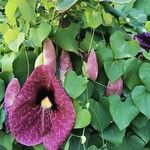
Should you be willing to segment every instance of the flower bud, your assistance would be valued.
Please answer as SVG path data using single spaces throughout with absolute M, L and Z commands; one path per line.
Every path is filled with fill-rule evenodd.
M 63 83 L 64 82 L 65 74 L 70 70 L 72 70 L 72 63 L 70 59 L 69 53 L 63 50 L 61 53 L 60 58 L 60 79 L 62 82 Z
M 122 78 L 119 78 L 119 79 L 112 83 L 113 82 L 109 81 L 108 84 L 106 88 L 106 96 L 111 96 L 109 95 L 115 94 L 119 96 L 121 95 L 123 88 L 123 82 Z
M 47 39 L 44 40 L 43 47 L 43 53 L 44 65 L 49 65 L 55 73 L 56 71 L 56 54 L 54 46 L 51 40 L 47 38 Z
M 97 79 L 98 73 L 98 64 L 95 51 L 93 50 L 92 49 L 88 57 L 87 62 L 87 66 L 86 64 L 87 70 L 87 77 L 90 78 L 90 79 L 95 81 Z

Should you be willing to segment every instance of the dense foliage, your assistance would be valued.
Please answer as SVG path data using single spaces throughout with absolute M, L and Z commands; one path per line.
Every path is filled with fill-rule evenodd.
M 28 76 L 33 70 L 35 65 L 42 64 L 41 52 L 43 51 L 42 43 L 47 36 L 52 40 L 55 46 L 57 57 L 57 75 L 59 79 L 59 60 L 62 50 L 68 51 L 70 55 L 73 69 L 65 74 L 65 79 L 63 84 L 66 91 L 72 99 L 76 112 L 76 121 L 73 129 L 68 138 L 62 147 L 65 150 L 144 150 L 150 149 L 150 54 L 148 50 L 141 47 L 138 41 L 133 37 L 142 32 L 149 32 L 150 30 L 150 0 L 58 0 L 0 0 L 0 93 L 0 150 L 44 150 L 43 146 L 39 145 L 31 147 L 24 146 L 18 143 L 11 134 L 7 132 L 5 124 L 7 113 L 4 108 L 4 99 L 5 90 L 9 82 L 15 77 L 23 85 Z M 98 77 L 94 74 L 94 80 L 87 75 L 87 63 L 93 63 L 91 59 L 87 60 L 91 50 L 95 50 L 98 63 Z M 149 36 L 143 40 L 150 44 Z M 113 92 L 107 91 L 111 89 Z

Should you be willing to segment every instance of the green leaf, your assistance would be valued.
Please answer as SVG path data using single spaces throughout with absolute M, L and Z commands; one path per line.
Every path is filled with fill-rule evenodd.
M 127 58 L 135 56 L 139 51 L 139 45 L 137 41 L 133 40 L 127 41 L 125 40 L 125 36 L 122 32 L 118 31 L 117 31 L 113 33 L 110 38 L 110 44 L 113 51 L 114 57 L 116 59 Z
M 6 115 L 4 110 L 0 108 L 0 130 L 1 130 L 3 126 L 3 122 L 5 121 L 5 117 Z
M 145 52 L 144 50 L 143 55 L 147 60 L 150 60 L 150 53 L 146 51 Z
M 122 130 L 126 128 L 134 118 L 138 115 L 139 111 L 138 110 L 134 105 L 132 102 L 132 100 L 130 98 L 126 99 L 123 103 L 121 100 L 119 96 L 113 95 L 109 97 L 110 107 L 110 112 L 115 123 L 116 123 L 120 130 Z
M 5 34 L 5 33 L 9 28 L 8 24 L 4 23 L 0 23 L 0 32 L 1 34 Z
M 31 28 L 30 29 L 29 40 L 29 42 L 30 40 L 33 45 L 33 47 L 42 47 L 42 41 L 46 38 L 47 38 L 51 30 L 51 25 L 45 22 L 44 22 L 42 23 L 41 23 L 37 29 Z
M 45 150 L 44 146 L 41 144 L 34 146 L 34 149 L 37 150 Z
M 14 138 L 10 135 L 12 134 L 8 134 L 1 131 L 0 134 L 0 145 L 4 147 L 8 150 L 12 150 L 12 145 Z
M 149 91 L 150 91 L 150 75 L 149 77 L 150 69 L 150 63 L 143 63 L 140 68 L 139 71 L 139 76 L 142 81 Z
M 150 32 L 150 21 L 148 21 L 144 24 L 146 25 L 144 26 L 147 31 Z M 145 56 L 144 55 L 144 57 L 145 57 Z
M 17 5 L 16 0 L 8 0 L 8 1 L 5 7 L 5 13 L 9 21 L 9 22 L 11 25 L 15 25 L 16 24 L 15 13 L 17 9 Z
M 150 131 L 150 121 L 148 121 L 146 125 L 142 128 L 141 129 L 135 128 L 133 128 L 134 132 L 138 135 L 143 139 L 145 143 L 149 143 L 148 142 L 150 139 L 150 133 L 149 135 Z
M 9 54 L 5 54 L 0 61 L 1 62 L 1 66 L 2 72 L 7 71 L 12 72 L 13 71 L 12 64 L 15 58 L 16 58 L 16 54 L 13 52 Z
M 74 127 L 76 129 L 83 128 L 89 125 L 91 121 L 91 116 L 90 112 L 86 109 L 79 109 L 76 113 L 76 121 Z
M 79 76 L 73 71 L 69 71 L 66 75 L 64 85 L 66 91 L 69 95 L 71 97 L 74 99 L 75 99 L 84 92 L 87 87 L 88 81 L 87 79 L 81 76 Z
M 17 5 L 23 16 L 25 20 L 30 22 L 31 21 L 36 21 L 36 15 L 35 10 L 36 4 L 36 0 L 17 0 Z
M 92 8 L 87 8 L 85 11 L 85 15 L 87 24 L 91 27 L 95 29 L 96 28 L 101 24 L 102 24 L 102 19 L 101 14 L 102 14 L 101 10 L 95 10 Z
M 1 102 L 4 96 L 5 90 L 5 83 L 1 78 L 0 81 L 0 102 Z
M 19 32 L 18 28 L 13 28 L 15 29 L 8 29 L 5 33 L 3 37 L 4 37 L 4 42 L 8 44 L 12 41 L 17 39 Z
M 84 40 L 80 42 L 80 45 L 79 45 L 82 50 L 86 52 L 88 52 L 90 44 L 92 37 L 90 33 L 88 32 L 86 32 Z M 98 45 L 93 38 L 91 45 L 91 49 L 96 49 L 97 45 Z
M 147 116 L 148 119 L 150 119 L 150 108 L 149 110 L 150 103 L 150 99 L 149 101 L 150 97 L 150 92 L 148 91 L 147 90 L 144 86 L 137 86 L 137 88 L 136 86 L 132 92 L 132 97 L 133 101 L 136 106 L 140 111 L 142 113 L 146 116 Z
M 24 83 L 27 77 L 32 71 L 33 70 L 36 57 L 36 54 L 34 52 L 30 51 L 22 51 L 16 58 L 13 63 L 13 71 L 15 76 L 20 82 L 22 84 Z
M 103 137 L 105 140 L 110 142 L 116 145 L 116 146 L 120 145 L 123 141 L 125 135 L 125 131 L 127 130 L 124 130 L 120 131 L 116 125 L 113 124 L 109 126 L 103 131 Z
M 17 52 L 18 52 L 19 48 L 19 47 L 24 40 L 25 38 L 25 34 L 22 32 L 21 31 L 18 35 L 17 39 L 10 42 L 8 46 L 12 51 Z
M 44 64 L 43 52 L 40 54 L 39 55 L 36 59 L 35 62 L 35 64 L 34 68 L 38 67 L 39 66 Z
M 132 2 L 134 0 L 109 0 L 112 2 L 119 4 L 124 4 Z
M 1 79 L 5 82 L 6 86 L 14 77 L 13 73 L 9 71 L 3 71 L 5 72 L 1 72 L 0 75 L 0 79 Z
M 97 130 L 101 132 L 110 124 L 111 118 L 111 117 L 107 109 L 99 102 L 97 102 L 93 99 L 91 99 L 90 102 L 90 107 L 89 109 L 92 117 L 91 120 L 91 125 Z
M 87 150 L 98 150 L 98 149 L 95 145 L 91 145 L 90 148 L 89 146 Z
M 67 10 L 75 4 L 78 0 L 57 0 L 56 6 L 56 10 L 57 10 L 62 13 L 63 12 Z
M 133 58 L 131 58 L 125 61 L 124 70 L 124 81 L 127 87 L 131 90 L 133 90 L 134 87 L 141 84 L 141 81 L 138 74 L 140 66 L 141 66 L 141 61 L 137 60 L 139 59 Z
M 58 28 L 57 32 L 55 33 L 54 38 L 55 43 L 63 49 L 67 50 L 65 51 L 77 52 L 78 50 L 78 44 L 76 40 L 76 37 L 79 32 L 80 26 L 78 24 L 74 24 L 74 23 L 69 26 L 65 28 Z
M 105 71 L 109 79 L 113 82 L 117 80 L 118 79 L 123 75 L 124 71 L 123 68 L 124 70 L 124 60 L 117 60 L 107 59 L 104 61 L 104 65 Z

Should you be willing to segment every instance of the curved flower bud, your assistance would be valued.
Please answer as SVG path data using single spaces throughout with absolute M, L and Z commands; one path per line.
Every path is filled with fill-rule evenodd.
M 69 53 L 63 50 L 61 53 L 60 58 L 60 79 L 62 82 L 63 83 L 64 82 L 65 74 L 70 70 L 72 70 L 72 63 L 70 59 Z
M 150 49 L 150 32 L 145 32 L 138 34 L 134 36 L 134 39 L 138 41 L 139 42 L 141 47 L 145 49 Z
M 61 145 L 69 134 L 74 124 L 76 114 L 71 100 L 59 82 L 51 69 L 48 65 L 41 65 L 33 70 L 32 74 L 28 77 L 20 92 L 19 93 L 15 102 L 15 106 L 11 108 L 11 110 L 8 116 L 9 123 L 10 127 L 11 134 L 16 138 L 16 140 L 22 144 L 29 146 L 37 145 L 38 144 L 43 143 L 46 149 L 47 150 L 55 150 L 59 149 Z
M 87 75 L 90 79 L 95 81 L 97 79 L 98 73 L 98 64 L 96 54 L 94 50 L 91 50 L 91 51 L 88 57 L 86 66 L 87 68 Z
M 121 77 L 120 79 L 119 79 L 113 83 L 110 81 L 109 81 L 107 86 L 106 89 L 106 96 L 111 96 L 109 95 L 115 94 L 119 96 L 121 95 L 123 88 L 123 81 Z
M 10 83 L 8 85 L 6 89 L 4 100 L 5 104 L 5 108 L 8 112 L 9 110 L 16 100 L 18 94 L 21 88 L 20 84 L 19 83 L 18 79 L 14 78 L 15 79 L 12 79 Z
M 56 54 L 54 46 L 50 39 L 46 38 L 48 39 L 44 40 L 43 47 L 43 51 L 44 65 L 49 65 L 54 72 L 56 72 Z

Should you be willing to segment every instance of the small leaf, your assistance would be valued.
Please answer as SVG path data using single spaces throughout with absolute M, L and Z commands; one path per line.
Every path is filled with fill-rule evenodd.
M 31 41 L 33 45 L 33 47 L 41 47 L 42 45 L 42 41 L 47 37 L 48 37 L 49 34 L 51 30 L 51 25 L 45 22 L 43 23 L 41 23 L 37 29 L 34 28 L 30 28 L 29 41 Z
M 121 144 L 123 141 L 125 134 L 126 129 L 125 131 L 125 129 L 121 131 L 119 129 L 116 125 L 113 124 L 111 125 L 104 130 L 103 133 L 103 138 L 107 141 L 111 142 L 117 146 Z
M 78 24 L 74 24 L 74 23 L 69 26 L 65 28 L 58 28 L 58 29 L 55 35 L 54 34 L 54 39 L 55 43 L 63 49 L 67 50 L 65 51 L 77 52 L 78 50 L 78 42 L 76 41 L 76 37 L 79 32 L 80 26 Z
M 89 8 L 85 10 L 85 15 L 87 24 L 91 27 L 95 29 L 96 28 L 102 23 L 101 10 L 94 10 L 93 8 Z
M 109 79 L 113 82 L 117 80 L 118 79 L 123 75 L 124 71 L 123 68 L 124 70 L 124 60 L 117 60 L 113 61 L 115 60 L 106 59 L 104 62 L 104 65 L 105 71 Z
M 91 121 L 91 116 L 90 112 L 86 109 L 79 109 L 76 114 L 76 120 L 74 128 L 76 129 L 83 128 L 89 125 Z
M 0 145 L 4 147 L 8 150 L 12 150 L 12 146 L 14 146 L 12 144 L 14 140 L 14 139 L 11 134 L 8 134 L 1 131 L 0 134 Z
M 133 101 L 136 106 L 140 111 L 142 113 L 146 116 L 147 116 L 148 119 L 150 119 L 150 108 L 149 110 L 150 103 L 150 99 L 149 101 L 150 97 L 150 92 L 148 91 L 147 91 L 146 87 L 142 86 L 136 86 L 132 92 L 132 97 Z
M 34 52 L 30 51 L 29 52 L 27 51 L 22 51 L 16 58 L 13 63 L 13 71 L 15 76 L 20 82 L 22 84 L 24 83 L 27 77 L 32 71 L 33 70 L 36 57 L 36 54 Z
M 150 91 L 150 75 L 149 77 L 150 69 L 150 63 L 143 63 L 140 68 L 139 71 L 139 76 L 142 81 L 149 91 Z
M 36 4 L 36 0 L 17 0 L 17 5 L 23 16 L 25 20 L 30 22 L 31 21 L 36 21 L 36 15 L 35 10 Z
M 125 36 L 122 32 L 118 31 L 117 31 L 113 33 L 110 38 L 110 44 L 113 51 L 114 57 L 116 59 L 127 58 L 131 57 L 136 56 L 136 55 L 139 51 L 139 45 L 137 41 L 133 40 L 127 41 L 125 40 Z
M 144 50 L 143 55 L 147 60 L 150 60 L 150 53 L 146 51 L 145 52 Z
M 44 146 L 41 144 L 34 146 L 34 150 L 45 150 Z
M 116 123 L 120 130 L 122 130 L 126 128 L 130 123 L 137 115 L 139 112 L 137 108 L 135 107 L 130 98 L 126 99 L 125 102 L 122 102 L 119 96 L 118 96 L 113 95 L 109 97 L 110 108 L 110 112 L 115 123 Z
M 81 76 L 78 76 L 74 71 L 70 71 L 68 72 L 67 73 L 65 79 L 64 85 L 65 89 L 70 96 L 74 99 L 75 99 L 84 92 L 87 87 L 88 80 L 85 78 Z
M 78 0 L 57 0 L 56 6 L 56 10 L 57 10 L 61 13 L 67 10 L 75 4 Z

